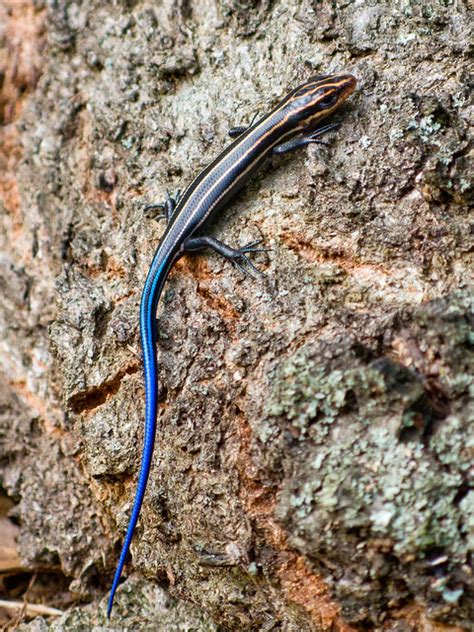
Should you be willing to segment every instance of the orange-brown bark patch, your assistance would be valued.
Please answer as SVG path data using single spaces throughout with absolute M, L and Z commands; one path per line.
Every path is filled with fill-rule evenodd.
M 198 284 L 197 289 L 197 293 L 210 308 L 220 314 L 226 324 L 233 330 L 235 323 L 239 320 L 240 316 L 231 303 L 222 296 L 217 295 L 210 290 L 209 285 L 213 277 L 204 258 L 199 257 L 186 257 L 177 262 L 174 273 L 179 274 L 187 274 L 194 277 Z
M 293 554 L 278 568 L 278 574 L 285 592 L 289 599 L 297 603 L 307 611 L 313 621 L 319 625 L 319 629 L 334 632 L 350 632 L 356 630 L 343 622 L 340 617 L 339 608 L 336 603 L 331 600 L 326 583 L 322 577 L 312 572 L 308 567 L 304 557 Z
M 349 253 L 342 246 L 336 247 L 323 247 L 317 246 L 310 242 L 304 235 L 296 233 L 286 233 L 282 236 L 282 240 L 289 249 L 293 251 L 299 256 L 312 263 L 333 263 L 339 266 L 349 274 L 361 268 L 370 268 L 375 271 L 389 276 L 389 271 L 381 265 L 362 261 Z
M 304 558 L 291 549 L 284 529 L 277 524 L 273 517 L 276 500 L 276 487 L 262 484 L 251 456 L 251 443 L 252 431 L 242 414 L 237 419 L 240 437 L 240 457 L 238 465 L 241 483 L 241 496 L 249 514 L 255 522 L 258 531 L 263 534 L 276 553 L 275 572 L 274 579 L 280 584 L 287 599 L 298 604 L 306 611 L 318 630 L 322 631 L 326 630 L 334 632 L 350 632 L 354 629 L 347 625 L 341 618 L 339 605 L 331 598 L 329 590 L 323 577 L 311 571 Z
M 37 11 L 31 2 L 19 0 L 4 0 L 0 5 L 0 38 L 3 42 L 0 52 L 0 75 L 2 79 L 0 94 L 0 197 L 6 209 L 13 215 L 17 215 L 19 208 L 19 197 L 16 179 L 16 168 L 21 156 L 21 148 L 18 131 L 15 124 L 21 114 L 25 101 L 34 88 L 40 76 L 42 64 L 42 52 L 44 45 L 44 11 Z
M 62 431 L 51 417 L 50 415 L 51 409 L 42 398 L 30 390 L 25 380 L 11 380 L 7 383 L 13 393 L 14 392 L 20 400 L 26 403 L 29 409 L 41 417 L 45 430 L 51 435 L 57 438 L 61 437 L 63 433 Z M 55 412 L 59 414 L 59 410 Z

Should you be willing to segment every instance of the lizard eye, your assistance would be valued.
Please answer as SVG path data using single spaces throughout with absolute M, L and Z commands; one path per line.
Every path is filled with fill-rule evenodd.
M 319 102 L 319 105 L 324 108 L 331 107 L 336 102 L 337 98 L 337 94 L 333 93 L 330 93 L 322 98 Z

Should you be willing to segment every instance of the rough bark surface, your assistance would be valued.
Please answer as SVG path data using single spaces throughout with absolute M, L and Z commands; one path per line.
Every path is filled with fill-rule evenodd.
M 469 3 L 455 0 L 388 2 L 196 0 L 4 2 L 0 10 L 0 166 L 0 227 L 1 484 L 15 506 L 9 513 L 21 527 L 17 546 L 25 571 L 62 576 L 64 600 L 49 595 L 49 605 L 77 606 L 54 623 L 39 618 L 21 630 L 242 630 L 331 631 L 368 630 L 474 630 L 474 518 L 472 400 L 472 286 L 469 281 L 472 186 L 469 171 Z M 144 404 L 138 334 L 138 304 L 147 269 L 165 224 L 144 218 L 143 207 L 184 186 L 227 144 L 227 129 L 269 109 L 286 90 L 309 76 L 344 69 L 359 78 L 358 90 L 340 113 L 341 125 L 326 147 L 315 147 L 269 163 L 224 214 L 212 232 L 233 246 L 262 238 L 272 251 L 255 258 L 266 277 L 247 278 L 215 256 L 182 259 L 169 279 L 158 315 L 161 401 L 154 463 L 126 580 L 119 592 L 111 623 L 105 621 L 105 600 L 130 512 L 140 458 Z

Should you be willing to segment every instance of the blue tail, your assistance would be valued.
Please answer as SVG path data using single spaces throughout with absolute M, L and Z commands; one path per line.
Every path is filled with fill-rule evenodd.
M 141 467 L 131 516 L 110 592 L 106 617 L 110 619 L 114 598 L 128 553 L 140 512 L 144 497 L 152 460 L 156 430 L 157 404 L 157 372 L 156 349 L 156 310 L 159 297 L 169 268 L 164 260 L 157 266 L 158 252 L 150 269 L 142 295 L 140 310 L 140 327 L 143 356 L 146 399 L 145 428 Z

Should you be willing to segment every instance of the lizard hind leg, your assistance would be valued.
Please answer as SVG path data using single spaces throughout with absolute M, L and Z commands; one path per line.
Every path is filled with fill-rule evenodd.
M 187 252 L 195 252 L 206 248 L 210 248 L 231 262 L 243 273 L 247 275 L 249 271 L 243 266 L 245 265 L 259 275 L 263 274 L 251 261 L 248 256 L 249 254 L 269 251 L 270 249 L 257 247 L 263 240 L 258 240 L 250 243 L 240 248 L 234 248 L 227 245 L 212 237 L 205 236 L 203 237 L 191 237 L 185 240 L 183 244 L 183 250 Z

